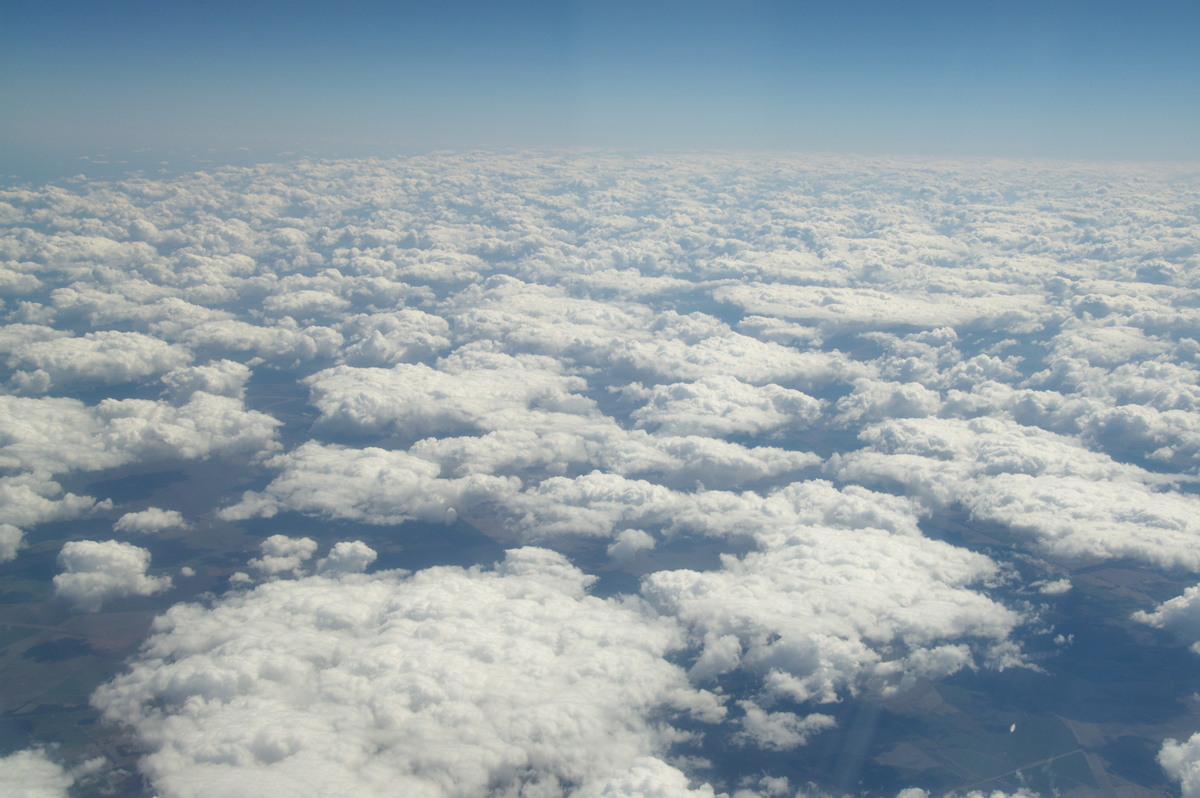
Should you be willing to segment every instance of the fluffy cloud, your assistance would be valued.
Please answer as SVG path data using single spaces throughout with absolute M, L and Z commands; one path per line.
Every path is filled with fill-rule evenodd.
M 313 360 L 334 357 L 344 342 L 342 335 L 332 328 L 319 325 L 299 326 L 289 316 L 275 324 L 267 326 L 239 320 L 214 320 L 186 327 L 178 334 L 180 342 L 195 350 L 203 350 L 216 354 L 249 354 L 283 366 L 293 366 Z
M 185 402 L 195 393 L 199 392 L 241 399 L 244 395 L 244 387 L 252 371 L 244 364 L 229 360 L 219 360 L 204 365 L 180 368 L 163 375 L 162 380 L 170 392 L 173 400 L 177 405 Z
M 317 548 L 317 543 L 310 538 L 290 538 L 281 534 L 269 536 L 261 545 L 262 557 L 250 560 L 249 565 L 266 575 L 272 577 L 283 575 L 298 576 L 306 563 L 311 559 Z
M 364 366 L 390 366 L 405 362 L 409 363 L 429 359 L 450 348 L 449 325 L 444 318 L 412 308 L 405 308 L 395 312 L 357 315 L 343 323 L 341 330 L 347 341 L 342 357 L 351 365 Z
M 1044 300 L 1040 295 L 1032 293 L 979 297 L 945 294 L 933 297 L 924 292 L 908 292 L 886 291 L 871 287 L 846 287 L 760 284 L 724 286 L 713 293 L 715 298 L 735 304 L 749 313 L 782 319 L 821 324 L 823 329 L 842 327 L 854 330 L 909 326 L 936 327 L 948 324 L 959 326 L 1026 326 Z
M 847 426 L 893 418 L 926 417 L 936 414 L 941 404 L 941 396 L 917 383 L 896 383 L 877 380 L 857 380 L 852 393 L 838 400 L 836 405 L 839 423 Z
M 625 529 L 618 534 L 614 542 L 606 548 L 609 556 L 617 560 L 626 560 L 635 556 L 640 552 L 654 549 L 655 543 L 654 537 L 642 530 L 636 529 Z
M 1194 547 L 1200 504 L 1193 496 L 1157 489 L 1168 482 L 1151 473 L 1087 449 L 1076 440 L 1003 420 L 981 418 L 968 421 L 937 419 L 889 421 L 866 428 L 860 435 L 870 448 L 837 456 L 831 465 L 841 478 L 868 484 L 898 485 L 936 507 L 959 502 L 977 517 L 997 521 L 1033 537 L 1045 551 L 1073 561 L 1097 557 L 1135 557 L 1155 563 L 1200 570 L 1200 555 Z
M 0 524 L 0 562 L 5 562 L 15 558 L 18 550 L 21 546 L 23 541 L 23 531 L 19 528 L 10 524 Z
M 45 751 L 40 749 L 30 749 L 16 752 L 0 759 L 0 776 L 5 786 L 5 793 L 12 798 L 67 798 L 69 789 L 74 785 L 75 779 L 66 769 L 48 757 Z
M 672 622 L 652 617 L 638 604 L 587 596 L 588 578 L 559 555 L 540 549 L 513 550 L 494 570 L 433 568 L 408 576 L 397 573 L 270 582 L 248 592 L 229 595 L 210 608 L 179 604 L 156 622 L 153 633 L 129 670 L 98 691 L 93 699 L 107 719 L 129 725 L 149 752 L 140 765 L 159 792 L 173 796 L 287 794 L 408 795 L 559 794 L 687 794 L 686 777 L 660 759 L 679 734 L 662 720 L 664 710 L 716 721 L 724 712 L 713 696 L 690 687 L 683 672 L 663 657 L 684 643 Z
M 511 489 L 514 480 L 478 475 L 457 479 L 440 479 L 438 465 L 405 453 L 376 448 L 356 449 L 339 446 L 328 446 L 310 442 L 291 452 L 273 458 L 268 464 L 283 471 L 261 493 L 246 493 L 241 502 L 221 510 L 221 517 L 232 520 L 261 516 L 270 517 L 282 510 L 304 512 L 377 524 L 394 524 L 413 519 L 443 521 L 449 510 L 483 501 L 498 492 Z
M 45 391 L 52 386 L 91 383 L 109 385 L 137 381 L 166 372 L 190 361 L 191 355 L 186 350 L 146 335 L 134 332 L 99 331 L 77 338 L 31 341 L 15 348 L 8 357 L 8 367 L 18 369 L 13 379 L 22 388 L 36 386 Z
M 337 575 L 363 572 L 377 557 L 377 553 L 361 541 L 342 541 L 335 544 L 328 555 L 317 563 L 317 574 Z
M 104 541 L 83 540 L 64 543 L 58 559 L 63 572 L 53 578 L 55 594 L 69 601 L 76 609 L 87 612 L 98 612 L 103 602 L 116 598 L 153 595 L 171 587 L 171 578 L 147 576 L 146 572 L 150 563 L 150 553 L 144 549 L 114 540 Z
M 586 400 L 571 397 L 571 392 L 584 386 L 583 380 L 562 376 L 553 362 L 543 358 L 471 353 L 434 369 L 422 364 L 399 364 L 390 369 L 361 369 L 341 366 L 321 372 L 306 380 L 312 388 L 312 402 L 321 412 L 323 421 L 332 427 L 356 430 L 395 429 L 413 438 L 478 429 L 493 429 L 504 422 L 494 417 L 535 404 L 551 408 L 573 403 L 587 408 Z
M 92 511 L 112 507 L 109 500 L 98 502 L 92 497 L 65 492 L 58 483 L 35 474 L 23 474 L 12 477 L 0 477 L 0 524 L 22 528 L 27 528 L 44 522 L 77 518 L 87 515 Z
M 797 529 L 791 540 L 739 557 L 724 555 L 721 570 L 703 572 L 687 570 L 661 571 L 645 576 L 642 593 L 661 611 L 681 619 L 705 645 L 693 672 L 697 678 L 711 678 L 739 667 L 759 675 L 769 692 L 797 701 L 831 702 L 844 693 L 868 692 L 886 694 L 921 677 L 937 678 L 977 664 L 1012 665 L 1007 639 L 1020 617 L 969 586 L 984 582 L 996 568 L 987 558 L 922 538 L 898 535 L 874 528 L 851 531 L 816 527 Z
M 772 712 L 765 710 L 752 701 L 741 701 L 738 706 L 745 712 L 740 721 L 742 729 L 737 738 L 758 747 L 773 750 L 785 750 L 805 745 L 812 734 L 836 726 L 836 720 L 829 715 L 815 714 L 802 717 L 790 712 Z
M 1173 739 L 1166 739 L 1158 755 L 1158 762 L 1172 779 L 1180 783 L 1182 798 L 1197 798 L 1200 794 L 1200 734 L 1196 734 L 1183 743 Z
M 280 423 L 268 415 L 247 409 L 240 399 L 196 392 L 182 405 L 139 399 L 106 399 L 91 407 L 75 399 L 0 396 L 0 467 L 55 474 L 75 470 L 95 470 L 147 459 L 203 458 L 213 455 L 255 454 L 276 448 L 275 429 Z
M 1185 642 L 1190 643 L 1193 650 L 1200 655 L 1200 586 L 1194 586 L 1186 589 L 1184 593 L 1161 604 L 1152 612 L 1139 611 L 1133 615 L 1134 619 L 1158 628 L 1166 629 Z
M 144 533 L 152 533 L 170 529 L 185 529 L 189 526 L 180 512 L 173 510 L 164 510 L 160 508 L 151 507 L 141 511 L 126 513 L 116 521 L 113 528 L 117 531 Z
M 770 384 L 763 386 L 749 386 L 733 378 L 717 376 L 704 378 L 694 383 L 677 383 L 657 387 L 647 392 L 647 404 L 631 414 L 638 426 L 645 426 L 670 435 L 692 434 L 722 436 L 738 433 L 759 434 L 788 426 L 802 428 L 812 423 L 821 414 L 820 402 L 801 392 Z

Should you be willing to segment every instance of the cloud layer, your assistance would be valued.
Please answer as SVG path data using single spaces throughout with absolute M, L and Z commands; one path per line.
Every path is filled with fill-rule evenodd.
M 119 597 L 159 597 L 171 581 L 150 571 L 150 556 L 229 592 L 170 610 L 127 672 L 96 695 L 107 717 L 133 728 L 147 753 L 142 766 L 162 795 L 322 791 L 327 778 L 369 796 L 394 783 L 415 794 L 680 794 L 687 790 L 794 792 L 783 773 L 731 774 L 740 754 L 706 768 L 696 751 L 731 750 L 776 763 L 843 732 L 837 706 L 860 700 L 880 707 L 917 685 L 1036 666 L 1052 633 L 1045 618 L 1088 587 L 1086 568 L 1114 567 L 1166 574 L 1182 592 L 1199 570 L 1200 326 L 1195 178 L 1169 167 L 706 154 L 513 153 L 316 162 L 0 190 L 0 560 L 20 569 L 27 552 L 60 551 L 53 591 L 77 611 L 98 611 Z M 497 567 L 386 571 L 465 524 L 515 550 Z M 1113 623 L 1148 623 L 1196 644 L 1194 587 L 1169 601 L 1140 595 Z M 192 481 L 130 501 L 114 485 L 160 469 Z M 1162 765 L 1187 786 L 1191 741 L 1163 746 Z M 211 539 L 242 547 L 183 562 Z M 222 479 L 196 477 L 207 460 Z

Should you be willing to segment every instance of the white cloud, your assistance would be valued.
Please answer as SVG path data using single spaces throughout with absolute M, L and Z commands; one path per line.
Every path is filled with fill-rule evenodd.
M 5 562 L 14 559 L 23 542 L 24 532 L 19 528 L 8 523 L 0 524 L 0 562 Z
M 653 537 L 643 530 L 635 529 L 626 529 L 618 533 L 614 542 L 608 546 L 607 552 L 614 560 L 627 560 L 635 557 L 638 553 L 653 549 L 656 543 Z
M 507 499 L 505 506 L 514 517 L 510 525 L 531 540 L 540 540 L 559 535 L 589 537 L 609 537 L 619 528 L 662 524 L 685 500 L 683 495 L 646 480 L 631 479 L 597 470 L 577 478 L 553 477 Z
M 513 489 L 516 479 L 477 475 L 454 479 L 440 479 L 438 465 L 405 453 L 372 447 L 357 449 L 308 442 L 289 453 L 276 456 L 266 464 L 282 471 L 262 492 L 245 494 L 240 502 L 222 509 L 218 515 L 228 520 L 273 516 L 281 511 L 293 511 L 362 521 L 375 524 L 395 524 L 414 519 L 443 521 L 448 510 L 472 505 Z
M 249 560 L 249 565 L 269 577 L 284 575 L 299 576 L 306 563 L 311 559 L 317 548 L 317 544 L 312 538 L 290 538 L 280 533 L 266 538 L 261 545 L 262 557 Z
M 107 385 L 138 381 L 167 372 L 190 361 L 192 357 L 187 350 L 140 333 L 105 330 L 86 334 L 82 337 L 58 338 L 51 340 L 31 341 L 15 348 L 8 357 L 8 365 L 23 372 L 39 372 L 47 375 L 46 387 L 82 383 L 95 383 Z
M 1191 644 L 1193 651 L 1200 655 L 1200 585 L 1186 588 L 1182 595 L 1171 599 L 1161 604 L 1152 612 L 1139 611 L 1133 615 L 1134 619 L 1158 628 L 1166 629 L 1183 641 Z
M 65 542 L 58 557 L 59 565 L 64 571 L 53 578 L 55 595 L 64 598 L 81 611 L 94 612 L 99 610 L 103 602 L 116 598 L 153 595 L 171 587 L 171 579 L 167 577 L 153 577 L 146 574 L 150 561 L 150 553 L 145 549 L 113 540 L 105 541 L 82 540 Z
M 1200 794 L 1200 733 L 1192 736 L 1189 740 L 1182 742 L 1172 739 L 1165 740 L 1158 754 L 1158 761 L 1171 779 L 1180 783 L 1182 798 L 1197 798 Z
M 229 360 L 219 360 L 203 365 L 180 368 L 163 375 L 162 380 L 170 392 L 173 400 L 177 405 L 185 402 L 194 394 L 199 392 L 241 399 L 244 395 L 246 382 L 251 374 L 250 368 L 241 363 Z
M 698 678 L 713 678 L 738 666 L 760 677 L 768 691 L 798 701 L 832 702 L 847 692 L 887 693 L 911 684 L 915 677 L 937 678 L 967 667 L 1011 665 L 1009 636 L 1022 617 L 979 592 L 998 567 L 988 558 L 921 536 L 909 501 L 852 489 L 844 494 L 829 485 L 798 483 L 762 499 L 752 495 L 697 497 L 696 505 L 673 517 L 674 525 L 690 524 L 715 532 L 750 534 L 759 549 L 739 557 L 723 555 L 720 570 L 666 570 L 644 576 L 642 592 L 660 611 L 684 621 L 704 647 L 692 673 Z
M 1090 451 L 1074 439 L 1000 419 L 979 418 L 969 421 L 946 419 L 914 419 L 885 422 L 867 427 L 860 435 L 870 448 L 836 456 L 830 463 L 840 478 L 867 484 L 898 485 L 936 507 L 959 502 L 975 516 L 1000 522 L 1033 538 L 1045 552 L 1073 561 L 1099 557 L 1134 557 L 1159 564 L 1200 570 L 1200 553 L 1191 544 L 1199 528 L 1200 500 L 1186 494 L 1156 489 L 1171 482 L 1135 466 L 1118 463 L 1106 455 Z
M 160 401 L 136 399 L 106 399 L 91 407 L 75 399 L 0 396 L 0 467 L 51 473 L 107 468 L 147 459 L 203 458 L 213 455 L 257 454 L 277 448 L 274 431 L 280 422 L 265 414 L 248 410 L 239 399 L 197 392 L 179 407 Z
M 121 516 L 113 526 L 115 531 L 143 533 L 153 533 L 171 529 L 185 529 L 189 526 L 180 512 L 173 510 L 165 510 L 155 507 L 150 507 L 145 510 L 127 513 Z
M 377 553 L 361 541 L 343 541 L 335 544 L 328 555 L 317 562 L 317 574 L 337 575 L 363 572 L 377 557 Z
M 94 510 L 105 509 L 112 506 L 109 500 L 98 502 L 92 497 L 65 492 L 58 483 L 35 474 L 22 474 L 14 477 L 0 477 L 0 523 L 25 528 L 49 521 L 66 520 L 85 516 Z
M 735 304 L 748 313 L 787 320 L 822 324 L 822 328 L 874 329 L 912 325 L 934 328 L 949 324 L 957 327 L 983 325 L 1002 328 L 1027 326 L 1044 303 L 1043 296 L 1033 293 L 1015 293 L 978 297 L 949 293 L 931 295 L 927 292 L 887 290 L 871 287 L 848 288 L 828 286 L 791 285 L 772 283 L 723 286 L 714 292 L 714 298 Z
M 546 358 L 519 357 L 490 353 L 460 353 L 455 359 L 441 362 L 439 370 L 420 364 L 398 364 L 390 369 L 337 367 L 320 372 L 306 380 L 312 391 L 312 402 L 321 412 L 323 422 L 336 429 L 363 430 L 398 430 L 412 438 L 503 426 L 503 415 L 538 404 L 549 409 L 568 407 L 590 408 L 590 402 L 571 394 L 586 384 L 580 379 L 560 375 L 556 364 Z
M 786 427 L 805 428 L 821 414 L 821 402 L 803 393 L 775 385 L 751 386 L 729 377 L 713 376 L 693 382 L 657 386 L 647 392 L 647 403 L 630 415 L 637 424 L 670 435 L 699 435 L 722 436 L 738 433 L 760 434 Z
M 11 798 L 67 798 L 69 789 L 74 785 L 75 779 L 65 768 L 48 757 L 43 749 L 26 749 L 0 758 L 0 782 L 3 782 L 5 794 Z
M 213 320 L 184 328 L 178 335 L 180 342 L 195 350 L 204 350 L 217 354 L 245 353 L 254 355 L 282 366 L 293 366 L 320 358 L 333 358 L 344 342 L 342 335 L 330 327 L 315 325 L 301 327 L 292 322 L 289 317 L 269 326 L 238 320 Z
M 691 687 L 682 671 L 663 657 L 684 643 L 671 621 L 653 617 L 636 603 L 587 596 L 588 578 L 556 553 L 535 549 L 510 551 L 496 570 L 432 568 L 408 577 L 397 572 L 269 582 L 248 592 L 230 594 L 210 607 L 179 604 L 162 617 L 129 671 L 100 689 L 92 699 L 108 720 L 130 725 L 148 752 L 139 765 L 157 790 L 181 798 L 219 794 L 362 795 L 485 795 L 525 789 L 528 794 L 616 794 L 679 795 L 686 786 L 685 776 L 660 760 L 678 734 L 661 719 L 664 710 L 716 721 L 723 711 L 713 696 Z
M 737 738 L 758 747 L 770 750 L 785 750 L 805 745 L 811 735 L 822 730 L 836 727 L 836 721 L 833 717 L 822 714 L 813 714 L 803 717 L 790 712 L 771 712 L 748 700 L 737 702 L 744 714 L 739 721 L 741 728 Z
M 926 417 L 936 414 L 942 401 L 940 395 L 917 383 L 899 383 L 868 379 L 855 380 L 853 392 L 837 401 L 836 406 L 838 413 L 838 422 L 846 426 L 855 426 L 864 422 L 895 418 Z
M 768 691 L 799 701 L 829 702 L 862 691 L 885 694 L 908 685 L 917 677 L 938 678 L 987 661 L 989 648 L 1005 641 L 1020 617 L 966 585 L 985 581 L 993 567 L 985 560 L 933 542 L 867 530 L 851 535 L 843 531 L 805 530 L 805 540 L 736 558 L 725 555 L 721 571 L 660 571 L 644 578 L 643 593 L 663 612 L 680 618 L 702 639 L 726 642 L 729 635 L 740 640 L 741 657 L 725 661 L 759 675 Z M 981 650 L 973 652 L 968 642 L 979 642 Z
M 390 366 L 405 362 L 411 363 L 432 358 L 452 346 L 449 338 L 450 328 L 445 319 L 413 308 L 404 308 L 394 312 L 354 316 L 340 326 L 347 343 L 342 355 L 348 364 L 360 366 Z

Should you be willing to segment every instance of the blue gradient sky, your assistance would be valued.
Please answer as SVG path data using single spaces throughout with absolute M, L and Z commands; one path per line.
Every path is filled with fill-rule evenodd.
M 1090 0 L 918 2 L 850 0 L 819 2 L 299 2 L 0 0 L 0 58 L 5 166 L 46 153 L 80 154 L 141 148 L 306 149 L 329 155 L 455 148 L 565 145 L 688 148 L 732 147 L 882 153 L 1200 160 L 1200 2 L 1110 2 Z

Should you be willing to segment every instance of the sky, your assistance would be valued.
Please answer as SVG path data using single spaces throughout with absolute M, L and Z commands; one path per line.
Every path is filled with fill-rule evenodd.
M 445 149 L 567 146 L 672 149 L 759 149 L 833 152 L 1195 161 L 1199 155 L 1200 6 L 1189 2 L 876 2 L 463 2 L 146 2 L 4 1 L 0 4 L 0 97 L 6 110 L 1 128 L 6 172 L 18 172 L 31 160 L 112 152 L 245 148 L 265 155 L 300 149 L 322 155 L 393 154 Z

